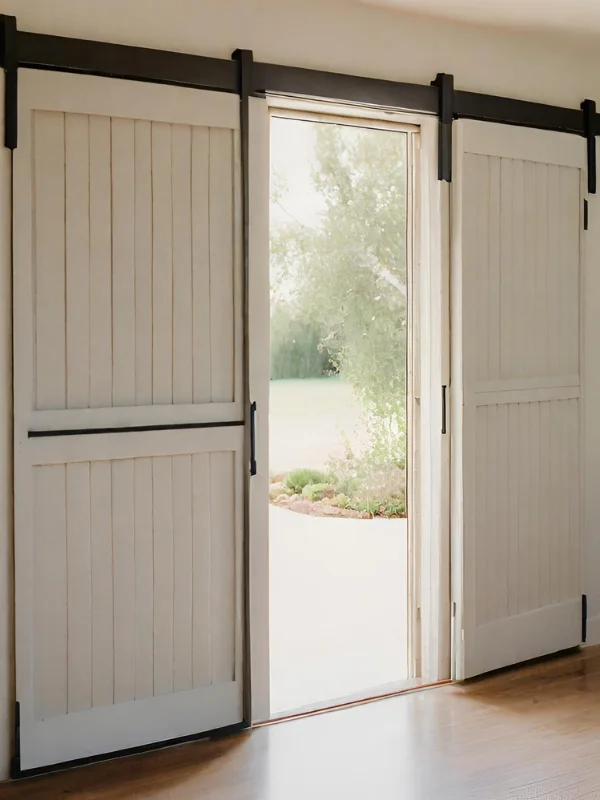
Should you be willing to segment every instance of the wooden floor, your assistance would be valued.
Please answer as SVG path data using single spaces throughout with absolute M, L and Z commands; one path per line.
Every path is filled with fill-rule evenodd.
M 507 672 L 461 686 L 444 686 L 345 710 L 267 727 L 221 741 L 197 743 L 2 786 L 1 800 L 51 800 L 66 797 L 81 800 L 307 800 L 504 800 L 578 800 L 600 798 L 600 647 L 535 665 Z

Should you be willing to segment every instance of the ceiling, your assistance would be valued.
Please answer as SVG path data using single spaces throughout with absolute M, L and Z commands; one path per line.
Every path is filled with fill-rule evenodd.
M 600 0 L 361 0 L 371 5 L 384 6 L 445 19 L 481 24 L 535 30 L 553 31 L 571 35 L 581 36 L 600 35 Z

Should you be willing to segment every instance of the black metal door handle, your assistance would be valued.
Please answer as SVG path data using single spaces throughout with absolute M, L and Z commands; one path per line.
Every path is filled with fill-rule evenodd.
M 250 406 L 250 475 L 253 476 L 257 474 L 256 451 L 256 415 L 257 405 L 255 400 Z
M 446 394 L 447 386 L 443 384 L 442 389 L 442 428 L 441 433 L 444 435 L 447 431 L 447 421 L 446 419 L 447 415 L 447 411 Z

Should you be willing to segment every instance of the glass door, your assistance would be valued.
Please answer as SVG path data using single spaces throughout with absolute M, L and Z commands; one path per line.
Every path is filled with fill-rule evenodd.
M 411 455 L 408 406 L 412 251 L 413 155 L 418 128 L 385 123 L 275 112 L 271 117 L 270 280 L 270 331 L 271 335 L 269 436 L 270 654 L 271 715 L 334 705 L 354 697 L 383 694 L 405 685 L 409 678 L 409 463 Z

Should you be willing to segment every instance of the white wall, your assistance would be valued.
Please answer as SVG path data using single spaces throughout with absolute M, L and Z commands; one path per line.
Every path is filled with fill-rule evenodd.
M 16 15 L 21 29 L 226 57 L 237 47 L 254 49 L 256 59 L 417 82 L 429 82 L 439 70 L 454 73 L 458 88 L 477 90 L 578 107 L 581 98 L 593 95 L 600 83 L 597 67 L 600 60 L 594 59 L 589 41 L 586 46 L 524 33 L 496 32 L 399 14 L 395 11 L 360 5 L 356 0 L 100 0 L 0 0 L 0 10 Z
M 0 12 L 17 15 L 19 29 L 226 57 L 237 47 L 253 49 L 257 60 L 275 62 L 428 84 L 439 70 L 455 74 L 456 87 L 575 107 L 587 96 L 600 100 L 600 57 L 593 54 L 590 44 L 568 43 L 558 38 L 489 30 L 433 21 L 360 5 L 350 0 L 146 0 L 0 0 Z M 600 201 L 592 200 L 585 296 L 587 357 L 585 365 L 586 397 L 586 582 L 591 616 L 590 635 L 600 642 L 600 588 L 593 591 L 600 566 L 600 508 L 600 416 L 593 411 L 600 406 L 600 358 L 594 358 L 595 343 L 600 340 L 600 322 L 596 322 L 594 309 L 600 307 L 600 270 L 594 267 L 600 255 Z M 10 738 L 9 725 L 11 660 L 6 644 L 12 612 L 7 603 L 11 564 L 7 518 L 8 499 L 0 486 L 0 778 L 7 776 Z M 6 415 L 0 402 L 0 480 L 5 474 L 7 443 L 10 439 Z M 0 330 L 0 367 L 4 386 L 11 386 L 6 359 L 6 331 Z M 0 270 L 0 298 L 9 292 L 7 276 Z M 10 317 L 2 307 L 0 317 L 4 324 Z

